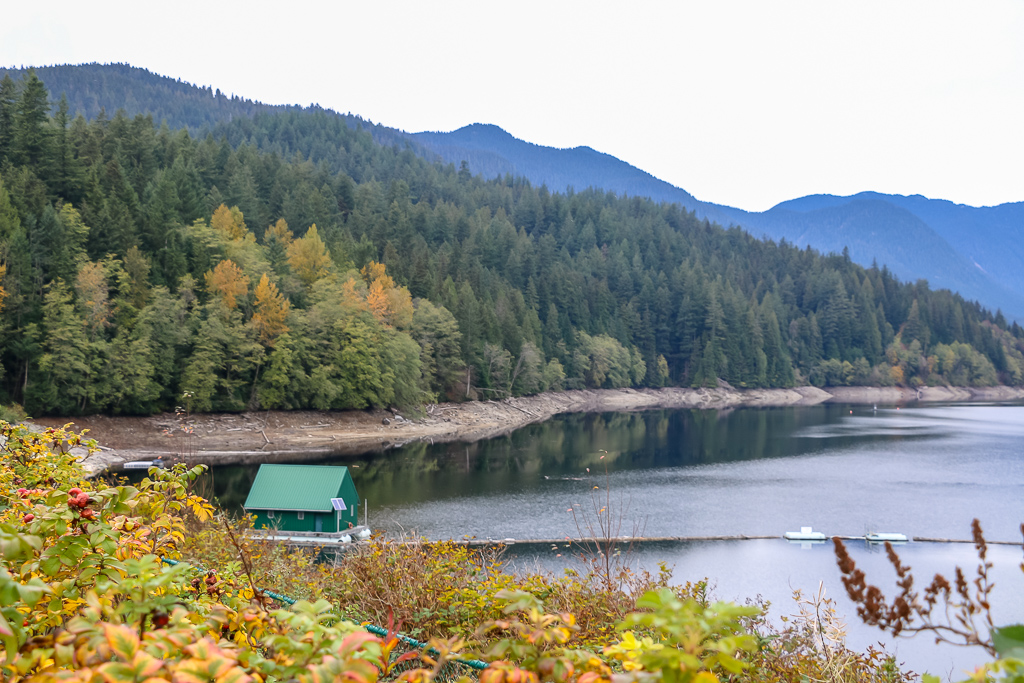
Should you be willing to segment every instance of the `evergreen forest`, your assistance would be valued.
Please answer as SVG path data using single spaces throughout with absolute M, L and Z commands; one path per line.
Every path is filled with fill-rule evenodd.
M 379 140 L 357 119 L 317 108 L 261 109 L 190 129 L 102 108 L 87 120 L 29 70 L 20 80 L 4 77 L 0 88 L 0 403 L 21 403 L 30 414 L 149 414 L 187 403 L 192 410 L 405 408 L 436 400 L 495 399 L 556 389 L 682 386 L 786 387 L 796 385 L 987 385 L 1024 383 L 1024 329 L 948 291 L 900 281 L 884 267 L 862 268 L 848 258 L 754 238 L 737 228 L 723 229 L 678 206 L 593 190 L 557 194 L 510 175 L 487 179 L 459 166 L 424 159 L 404 140 Z

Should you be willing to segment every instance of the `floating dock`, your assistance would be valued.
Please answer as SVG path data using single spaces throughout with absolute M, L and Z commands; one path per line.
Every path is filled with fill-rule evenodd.
M 503 545 L 529 544 L 564 545 L 568 544 L 583 545 L 600 545 L 612 542 L 618 545 L 627 545 L 633 543 L 671 543 L 694 542 L 762 540 L 791 540 L 798 543 L 824 543 L 836 538 L 845 541 L 863 541 L 874 544 L 888 542 L 895 544 L 912 542 L 919 543 L 975 543 L 969 539 L 954 539 L 923 537 L 911 537 L 901 534 L 883 534 L 894 538 L 881 538 L 882 534 L 870 534 L 859 536 L 823 535 L 821 540 L 814 539 L 810 540 L 792 539 L 775 534 L 773 535 L 735 535 L 635 537 L 621 536 L 612 538 L 576 537 L 566 537 L 555 539 L 515 539 L 511 538 L 497 539 L 451 539 L 453 543 L 470 547 L 485 547 Z M 1022 546 L 1022 541 L 999 541 L 987 540 L 987 545 L 1005 545 Z
M 812 538 L 801 538 L 802 532 L 789 532 L 783 535 L 658 536 L 642 537 L 621 536 L 609 538 L 584 537 L 540 538 L 514 538 L 488 539 L 469 538 L 432 540 L 415 539 L 399 541 L 411 544 L 437 542 L 448 542 L 467 547 L 489 547 L 517 545 L 587 545 L 600 546 L 612 543 L 618 546 L 632 544 L 764 540 L 785 540 L 796 543 L 824 544 L 835 538 L 845 541 L 862 541 L 873 544 L 890 543 L 894 544 L 917 543 L 975 543 L 970 539 L 956 539 L 925 537 L 912 537 L 897 533 L 871 533 L 859 536 L 827 535 L 821 532 L 811 532 Z M 356 545 L 369 539 L 371 532 L 369 527 L 361 525 L 338 533 L 296 532 L 265 530 L 250 531 L 251 538 L 283 543 L 293 547 L 315 548 L 340 547 Z M 987 545 L 1022 545 L 1021 541 L 999 541 L 987 540 Z
M 274 530 L 253 530 L 247 533 L 252 539 L 283 543 L 289 546 L 310 548 L 342 546 L 369 539 L 371 531 L 367 526 L 361 525 L 339 532 L 305 532 Z

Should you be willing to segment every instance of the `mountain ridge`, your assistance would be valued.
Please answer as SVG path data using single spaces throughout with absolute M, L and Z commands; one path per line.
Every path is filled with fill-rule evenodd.
M 618 193 L 677 203 L 697 215 L 727 227 L 738 226 L 758 237 L 788 241 L 802 247 L 810 245 L 821 251 L 841 253 L 848 248 L 852 259 L 863 265 L 882 262 L 905 280 L 925 280 L 1001 310 L 1015 319 L 1024 319 L 1024 248 L 1014 246 L 1024 241 L 1024 202 L 1007 203 L 991 207 L 977 207 L 916 195 L 891 195 L 870 191 L 847 196 L 825 194 L 809 195 L 784 201 L 761 213 L 701 201 L 690 193 L 610 155 L 597 152 L 593 159 L 607 164 L 604 168 L 591 169 L 582 185 L 598 187 Z M 575 186 L 564 173 L 550 169 L 556 156 L 567 167 L 580 166 L 579 148 L 562 149 L 542 146 L 518 139 L 494 125 L 477 123 L 446 133 L 417 133 L 409 135 L 448 162 L 456 163 L 465 158 L 471 171 L 486 176 L 496 167 L 495 158 L 536 183 L 543 183 L 556 192 Z M 480 145 L 480 135 L 472 135 L 467 145 L 467 132 L 487 131 L 492 144 Z M 875 202 L 876 222 L 869 221 L 865 215 L 865 201 Z M 477 161 L 484 153 L 492 156 L 490 167 Z M 984 239 L 972 239 L 971 230 L 984 233 Z M 1004 233 L 1013 231 L 1015 239 L 1007 239 L 993 223 Z M 887 216 L 891 222 L 877 222 L 877 216 Z M 983 249 L 988 242 L 999 245 L 994 249 Z M 893 210 L 881 210 L 884 203 Z
M 690 193 L 613 156 L 588 147 L 553 148 L 521 140 L 494 124 L 474 123 L 450 132 L 429 131 L 410 133 L 317 106 L 271 105 L 191 84 L 126 64 L 42 66 L 34 69 L 53 91 L 69 93 L 70 111 L 94 116 L 102 107 L 94 93 L 100 86 L 118 92 L 128 115 L 149 114 L 173 127 L 211 130 L 217 123 L 252 114 L 315 110 L 343 118 L 349 126 L 366 128 L 379 143 L 406 146 L 421 157 L 456 164 L 466 161 L 470 172 L 488 177 L 511 174 L 558 192 L 592 187 L 617 194 L 675 203 L 709 221 L 742 228 L 755 236 L 840 254 L 845 249 L 858 264 L 882 263 L 906 281 L 925 279 L 940 287 L 947 287 L 1017 319 L 1024 319 L 1024 201 L 981 208 L 917 195 L 890 195 L 869 191 L 847 196 L 817 194 L 783 201 L 764 212 L 753 212 L 699 200 Z M 891 206 L 891 210 L 875 204 L 873 213 L 862 201 L 870 199 Z M 26 70 L 0 68 L 0 77 L 7 73 L 17 78 Z

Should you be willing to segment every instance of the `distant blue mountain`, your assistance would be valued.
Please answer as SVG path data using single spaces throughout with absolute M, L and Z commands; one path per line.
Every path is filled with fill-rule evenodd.
M 459 165 L 464 159 L 473 173 L 489 178 L 509 174 L 527 177 L 534 185 L 546 185 L 550 190 L 562 192 L 569 188 L 580 190 L 595 187 L 626 195 L 648 197 L 654 200 L 679 204 L 713 221 L 728 223 L 735 210 L 700 201 L 687 192 L 617 158 L 585 146 L 568 149 L 560 149 L 533 144 L 516 138 L 496 125 L 476 123 L 449 133 L 425 132 L 410 134 L 411 138 L 446 161 Z
M 1024 321 L 1024 202 L 979 208 L 916 196 L 909 197 L 866 192 L 849 197 L 814 195 L 784 202 L 763 213 L 750 212 L 706 202 L 619 159 L 586 147 L 559 149 L 523 142 L 494 125 L 474 124 L 449 133 L 425 132 L 408 136 L 446 161 L 457 164 L 466 161 L 471 171 L 489 178 L 506 174 L 526 176 L 533 184 L 543 184 L 553 191 L 594 187 L 621 194 L 677 203 L 700 216 L 727 226 L 737 225 L 756 235 L 838 254 L 847 248 L 852 259 L 867 266 L 876 261 L 906 280 L 926 279 L 933 288 L 947 288 Z

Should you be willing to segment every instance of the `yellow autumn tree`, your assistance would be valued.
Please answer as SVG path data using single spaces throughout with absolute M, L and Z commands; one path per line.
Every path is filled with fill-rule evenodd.
M 275 224 L 267 228 L 264 235 L 264 242 L 268 247 L 272 244 L 280 244 L 286 249 L 293 241 L 293 234 L 284 218 L 279 218 Z
M 315 224 L 310 227 L 305 236 L 290 243 L 287 247 L 288 263 L 299 279 L 308 286 L 328 275 L 330 271 L 331 259 L 325 244 L 319 236 L 317 228 Z
M 285 322 L 290 304 L 270 280 L 265 272 L 261 278 L 254 292 L 255 300 L 255 311 L 252 318 L 252 324 L 263 343 L 272 346 L 273 340 L 281 334 L 289 330 Z
M 366 302 L 369 309 L 374 316 L 386 324 L 399 328 L 405 328 L 411 324 L 413 313 L 412 297 L 407 288 L 396 285 L 392 277 L 386 274 L 386 265 L 371 261 L 362 269 L 361 273 L 369 288 L 367 295 Z
M 386 272 L 386 267 L 384 264 L 371 261 L 361 269 L 361 273 L 368 286 L 375 282 L 380 282 L 383 288 L 391 288 L 395 286 L 394 280 Z
M 107 326 L 110 313 L 108 297 L 109 293 L 105 269 L 101 264 L 89 261 L 82 266 L 75 279 L 75 287 L 81 305 L 85 311 L 86 324 L 89 329 L 90 337 L 94 339 L 98 332 Z
M 362 287 L 354 278 L 351 277 L 343 283 L 341 289 L 341 302 L 343 307 L 353 310 L 367 310 L 367 304 L 366 299 L 357 286 Z
M 222 204 L 214 211 L 211 221 L 211 226 L 216 230 L 220 232 L 230 239 L 241 239 L 245 237 L 248 232 L 247 228 L 244 222 L 244 216 L 237 206 L 229 208 Z
M 207 292 L 212 296 L 219 296 L 227 309 L 232 310 L 236 308 L 238 297 L 243 297 L 248 293 L 249 279 L 232 260 L 223 260 L 212 271 L 208 271 L 204 276 Z

